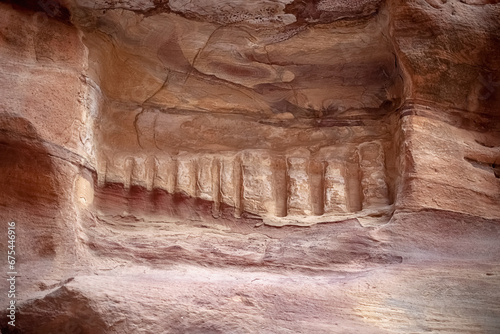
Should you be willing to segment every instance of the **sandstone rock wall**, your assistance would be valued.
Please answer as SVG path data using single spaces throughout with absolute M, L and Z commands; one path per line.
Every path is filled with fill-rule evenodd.
M 0 177 L 2 188 L 0 192 L 0 218 L 3 222 L 12 221 L 18 222 L 17 229 L 19 236 L 16 245 L 19 272 L 26 273 L 18 281 L 18 291 L 25 291 L 27 298 L 33 290 L 44 289 L 59 282 L 61 276 L 66 276 L 68 269 L 79 263 L 89 263 L 84 258 L 86 252 L 77 241 L 82 232 L 79 218 L 80 214 L 76 203 L 81 200 L 92 201 L 92 197 L 81 193 L 82 184 L 93 184 L 88 172 L 95 164 L 94 150 L 93 121 L 98 111 L 91 87 L 86 84 L 83 75 L 87 66 L 87 49 L 82 42 L 82 34 L 73 26 L 48 18 L 46 14 L 19 9 L 2 3 L 0 7 L 0 45 L 0 84 L 2 95 L 0 107 Z M 7 239 L 2 238 L 2 251 L 7 254 Z M 4 279 L 0 287 L 7 288 Z
M 352 1 L 179 1 L 126 1 L 47 0 L 0 2 L 0 221 L 17 221 L 18 287 L 16 329 L 0 319 L 1 333 L 398 333 L 415 332 L 494 333 L 500 330 L 499 280 L 500 228 L 500 4 L 496 1 L 374 0 Z M 6 253 L 6 238 L 0 238 L 0 249 Z M 0 289 L 7 292 L 5 279 Z

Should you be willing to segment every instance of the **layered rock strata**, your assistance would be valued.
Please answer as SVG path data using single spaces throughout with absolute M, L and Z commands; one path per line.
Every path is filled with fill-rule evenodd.
M 16 221 L 17 285 L 15 328 L 3 312 L 0 324 L 3 333 L 393 333 L 414 332 L 493 333 L 500 331 L 499 277 L 500 231 L 500 4 L 496 1 L 374 0 L 352 1 L 198 1 L 126 1 L 47 0 L 0 2 L 0 182 L 0 221 Z M 7 238 L 0 238 L 0 250 L 7 253 Z M 8 291 L 7 282 L 2 280 L 0 290 Z

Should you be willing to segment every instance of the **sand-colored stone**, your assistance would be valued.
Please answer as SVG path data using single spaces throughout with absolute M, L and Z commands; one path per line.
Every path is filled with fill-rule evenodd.
M 0 280 L 1 333 L 495 333 L 500 331 L 500 116 L 500 3 L 496 1 L 380 0 L 262 1 L 215 0 L 123 1 L 51 0 L 51 1 L 0 2 L 0 222 L 16 221 L 17 299 L 16 327 L 9 326 L 5 315 L 7 280 Z M 1 237 L 0 252 L 7 254 L 7 239 Z

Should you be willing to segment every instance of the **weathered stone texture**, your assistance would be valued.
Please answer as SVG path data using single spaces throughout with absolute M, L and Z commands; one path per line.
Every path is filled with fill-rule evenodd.
M 499 1 L 377 0 L 134 1 L 45 0 L 41 1 L 2 1 L 0 7 L 0 222 L 17 222 L 17 327 L 9 326 L 2 310 L 0 327 L 4 333 L 491 333 L 500 332 L 500 113 L 500 5 Z M 1 237 L 0 252 L 7 253 L 6 238 Z M 8 290 L 6 280 L 0 281 L 0 294 Z

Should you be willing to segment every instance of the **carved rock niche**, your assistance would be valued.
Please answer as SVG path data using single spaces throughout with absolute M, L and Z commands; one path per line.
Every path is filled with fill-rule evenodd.
M 404 83 L 392 43 L 388 38 L 389 23 L 387 15 L 360 14 L 359 22 L 335 21 L 322 25 L 289 27 L 283 23 L 262 25 L 249 21 L 220 25 L 209 22 L 192 22 L 178 15 L 150 16 L 138 23 L 133 20 L 136 14 L 123 13 L 131 19 L 117 22 L 113 12 L 107 11 L 97 17 L 101 25 L 114 31 L 112 36 L 89 32 L 90 56 L 99 67 L 95 79 L 106 99 L 102 102 L 96 124 L 97 205 L 103 213 L 107 210 L 127 211 L 126 207 L 111 207 L 106 200 L 106 192 L 121 187 L 125 197 L 136 186 L 146 197 L 148 192 L 164 192 L 164 196 L 210 205 L 213 217 L 223 219 L 228 215 L 258 219 L 269 225 L 307 225 L 376 216 L 365 224 L 387 223 L 393 210 L 396 176 L 394 136 L 398 126 L 394 111 L 401 106 Z M 156 217 L 168 216 L 169 212 L 156 205 L 151 213 Z M 198 211 L 194 203 L 188 210 Z

